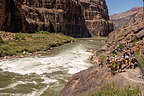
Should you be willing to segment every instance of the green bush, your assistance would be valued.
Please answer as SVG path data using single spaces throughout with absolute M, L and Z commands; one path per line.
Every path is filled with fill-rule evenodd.
M 133 44 L 132 45 L 133 47 L 136 43 L 137 42 L 139 41 L 138 38 L 134 37 Z
M 144 71 L 144 49 L 141 49 L 140 51 L 135 51 L 135 55 L 138 61 L 140 63 L 143 68 Z M 140 51 L 142 51 L 140 52 Z M 141 53 L 141 54 L 140 53 Z
M 3 39 L 0 37 L 0 43 L 4 43 Z
M 124 44 L 120 44 L 118 48 L 125 48 L 125 45 Z
M 26 40 L 24 35 L 15 35 L 15 40 Z
M 9 45 L 4 45 L 6 44 L 0 46 L 0 57 L 6 56 L 10 56 L 17 55 L 16 49 L 11 48 Z
M 99 54 L 98 57 L 99 58 L 101 59 L 103 63 L 105 62 L 107 57 L 105 55 L 101 54 Z
M 39 34 L 50 34 L 50 32 L 46 31 L 39 31 L 35 33 Z
M 81 94 L 77 96 L 138 96 L 140 94 L 140 90 L 139 87 L 135 87 L 135 88 L 130 86 L 126 88 L 117 88 L 112 84 L 108 84 L 108 85 L 103 86 L 105 87 L 101 87 L 103 88 L 94 92 L 90 92 L 86 94 Z

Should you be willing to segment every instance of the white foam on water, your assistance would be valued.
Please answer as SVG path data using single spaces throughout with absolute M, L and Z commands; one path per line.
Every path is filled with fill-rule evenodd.
M 46 87 L 40 90 L 39 90 L 32 92 L 32 95 L 30 96 L 41 96 L 49 87 L 49 85 L 46 86 Z
M 46 82 L 53 83 L 54 83 L 58 81 L 59 80 L 52 79 L 45 77 L 40 77 L 45 80 L 41 83 L 48 83 Z
M 36 89 L 31 93 L 26 94 L 18 93 L 13 94 L 12 96 L 39 96 L 43 94 L 50 86 L 50 89 L 53 85 L 52 86 L 49 84 L 53 83 L 55 84 L 54 87 L 59 86 L 59 79 L 65 80 L 66 82 L 65 77 L 66 77 L 86 69 L 92 66 L 92 64 L 88 62 L 87 61 L 89 55 L 91 55 L 91 53 L 87 52 L 86 53 L 87 49 L 85 49 L 83 45 L 78 45 L 80 46 L 76 46 L 70 49 L 68 49 L 54 56 L 36 57 L 29 57 L 25 58 L 11 59 L 4 61 L 0 61 L 0 69 L 2 69 L 4 71 L 12 72 L 17 73 L 23 75 L 34 73 L 40 75 L 41 79 L 45 80 L 44 81 L 40 83 L 44 83 L 47 84 L 46 87 L 45 87 L 41 89 Z M 24 82 L 20 81 L 18 81 L 16 82 L 11 84 L 4 88 L 1 88 L 0 90 L 3 90 L 7 88 L 11 88 L 16 86 L 20 84 L 23 84 L 30 83 L 29 81 Z M 31 81 L 31 84 L 32 83 L 36 84 L 36 82 Z M 53 74 L 49 75 L 49 73 L 54 73 L 55 77 Z M 55 73 L 53 72 L 57 72 Z
M 41 75 L 41 79 L 45 80 L 44 81 L 40 83 L 45 83 L 48 85 L 42 89 L 38 90 L 34 90 L 32 93 L 26 94 L 13 94 L 16 96 L 39 96 L 45 92 L 50 86 L 49 84 L 52 83 L 58 83 L 58 79 L 62 78 L 63 80 L 64 78 L 64 76 L 62 75 L 71 75 L 81 71 L 88 68 L 93 65 L 85 61 L 87 61 L 88 55 L 92 55 L 88 52 L 85 51 L 87 50 L 82 47 L 84 46 L 76 46 L 70 50 L 66 50 L 59 54 L 51 57 L 47 56 L 48 57 L 37 57 L 13 59 L 12 60 L 0 61 L 0 69 L 4 70 L 2 71 L 7 71 L 17 73 L 23 75 L 34 73 Z M 59 75 L 55 78 L 56 77 L 48 77 L 43 73 L 50 73 L 57 72 L 60 71 L 65 72 L 64 74 L 57 74 Z M 24 84 L 28 82 L 24 82 L 19 81 L 11 84 L 5 88 L 11 88 L 16 86 L 20 84 Z
M 43 57 L 37 58 L 39 57 L 31 58 L 22 58 L 11 60 L 4 61 L 0 61 L 0 68 L 6 71 L 22 74 L 23 75 L 32 73 L 41 74 L 46 73 L 50 73 L 58 71 L 62 71 L 67 70 L 68 74 L 74 74 L 82 70 L 86 69 L 91 66 L 91 64 L 86 62 L 88 55 L 90 55 L 90 53 L 86 52 L 87 51 L 80 46 L 78 46 L 72 49 L 73 50 L 69 50 L 62 52 L 63 53 L 57 55 L 53 57 Z

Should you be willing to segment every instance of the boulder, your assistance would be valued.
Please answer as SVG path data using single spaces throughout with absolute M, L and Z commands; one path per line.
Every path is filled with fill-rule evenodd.
M 126 72 L 119 73 L 115 73 L 115 75 L 113 75 L 113 72 L 104 67 L 102 68 L 100 68 L 97 66 L 93 67 L 92 67 L 86 70 L 85 70 L 73 75 L 69 80 L 68 82 L 62 90 L 60 96 L 78 96 L 80 94 L 94 93 L 97 90 L 101 90 L 102 87 L 109 84 L 114 84 L 116 88 L 124 88 L 130 86 L 139 86 L 142 93 L 143 94 L 144 94 L 143 89 L 144 91 L 144 80 L 141 78 L 138 77 L 141 76 L 139 77 L 143 76 L 141 75 L 142 73 L 140 69 L 141 68 L 137 68 L 133 70 L 126 70 Z M 85 95 L 81 95 L 79 96 L 83 96 Z

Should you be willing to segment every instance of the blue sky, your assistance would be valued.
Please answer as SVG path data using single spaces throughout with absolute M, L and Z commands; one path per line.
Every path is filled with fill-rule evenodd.
M 106 0 L 108 8 L 109 8 L 109 13 L 110 15 L 115 13 L 124 12 L 134 7 L 141 6 L 143 5 L 142 0 Z

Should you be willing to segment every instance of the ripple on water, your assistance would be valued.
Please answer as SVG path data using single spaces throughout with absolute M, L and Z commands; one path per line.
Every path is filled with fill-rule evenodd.
M 32 94 L 30 95 L 35 94 L 35 96 L 38 96 L 44 93 L 44 91 L 49 90 L 52 88 L 61 89 L 66 82 L 67 82 L 67 78 L 71 76 L 71 75 L 80 71 L 86 69 L 91 66 L 91 64 L 84 61 L 87 59 L 87 55 L 91 55 L 81 46 L 77 46 L 71 50 L 67 50 L 55 56 L 49 57 L 44 57 L 36 58 L 38 57 L 32 58 L 23 58 L 11 60 L 3 61 L 0 62 L 0 68 L 4 71 L 6 71 L 16 73 L 21 75 L 20 79 L 22 79 L 22 81 L 16 81 L 10 84 L 2 89 L 0 89 L 0 94 L 3 90 L 3 92 L 14 93 L 12 92 L 15 91 L 19 94 L 19 92 L 25 94 Z M 30 88 L 31 90 L 22 90 L 23 87 L 29 87 L 29 85 L 33 86 L 34 87 Z M 35 88 L 35 86 L 39 86 L 42 84 L 41 88 Z M 32 75 L 32 73 L 34 74 L 38 74 L 36 76 Z M 37 81 L 37 79 L 40 79 L 40 81 Z M 37 76 L 41 78 L 39 78 L 35 77 Z M 16 88 L 20 88 L 19 90 Z M 15 90 L 13 89 L 17 89 L 17 91 Z M 30 93 L 29 92 L 29 91 L 32 92 Z M 28 76 L 25 76 L 26 75 Z M 25 77 L 27 78 L 24 78 Z M 10 91 L 11 89 L 11 92 Z
M 88 43 L 85 44 L 88 46 L 83 46 L 83 44 L 80 44 L 71 48 L 68 50 L 62 50 L 64 51 L 54 56 L 39 57 L 29 58 L 23 58 L 10 60 L 4 61 L 0 61 L 0 68 L 4 71 L 0 71 L 0 74 L 2 78 L 0 78 L 0 81 L 2 81 L 5 83 L 7 83 L 2 86 L 1 85 L 2 83 L 0 82 L 0 91 L 0 95 L 5 93 L 6 94 L 15 94 L 15 96 L 38 96 L 42 95 L 43 96 L 47 96 L 48 94 L 51 96 L 57 96 L 57 92 L 66 84 L 68 77 L 72 76 L 71 75 L 76 73 L 80 71 L 88 68 L 91 66 L 92 66 L 87 60 L 88 55 L 90 55 L 90 53 L 86 52 L 86 51 L 85 47 L 89 47 Z M 4 79 L 7 78 L 7 80 Z

